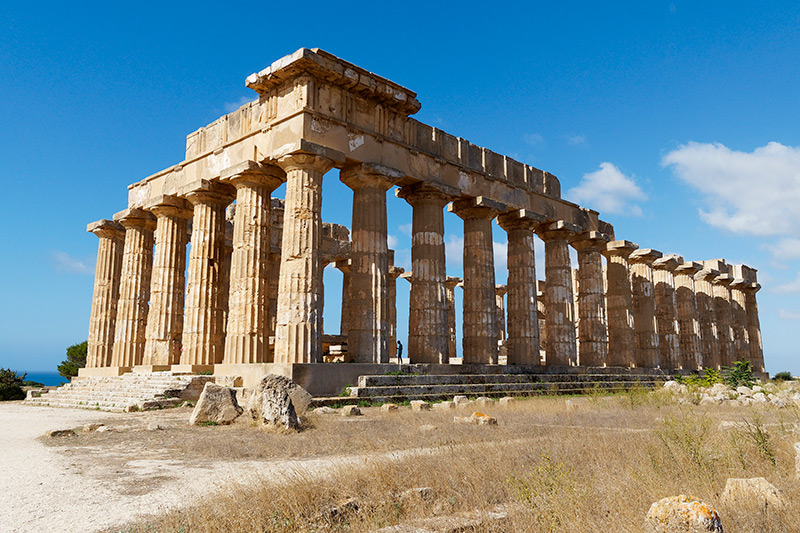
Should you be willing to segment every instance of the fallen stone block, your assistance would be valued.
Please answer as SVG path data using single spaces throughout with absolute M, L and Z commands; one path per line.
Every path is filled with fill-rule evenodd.
M 681 532 L 698 533 L 715 532 L 722 533 L 723 529 L 719 515 L 715 509 L 706 503 L 685 495 L 679 495 L 662 499 L 652 504 L 646 516 L 645 523 L 645 530 L 649 533 L 668 533 Z
M 331 414 L 339 412 L 337 410 L 327 406 L 322 406 L 314 409 L 315 414 L 316 413 L 323 414 Z
M 490 415 L 478 412 L 474 412 L 471 418 L 475 420 L 479 425 L 497 425 L 497 419 Z
M 383 404 L 381 407 L 381 411 L 386 412 L 391 412 L 396 411 L 398 410 L 398 406 L 396 404 L 392 403 L 386 403 L 388 404 Z
M 341 416 L 356 416 L 363 415 L 361 411 L 358 406 L 352 405 L 347 405 L 341 408 Z
M 84 432 L 94 432 L 98 430 L 105 425 L 101 423 L 94 423 L 83 426 L 83 428 L 82 428 Z
M 475 404 L 479 406 L 485 406 L 489 405 L 494 404 L 494 400 L 490 398 L 486 397 L 479 397 L 475 399 Z
M 212 422 L 218 424 L 231 424 L 243 411 L 236 398 L 236 394 L 233 389 L 210 382 L 207 382 L 194 408 L 189 420 L 189 424 L 195 426 L 203 423 Z
M 252 418 L 259 421 L 264 426 L 296 430 L 300 428 L 301 423 L 293 402 L 295 398 L 301 401 L 307 397 L 310 404 L 310 395 L 298 385 L 284 376 L 269 374 L 264 376 L 253 392 L 248 403 L 247 410 Z
M 63 430 L 52 430 L 47 432 L 46 435 L 52 438 L 68 437 L 72 437 L 77 435 L 73 429 L 65 429 Z
M 451 410 L 456 408 L 456 404 L 454 402 L 450 401 L 442 401 L 444 402 L 436 403 L 432 404 L 432 409 L 437 410 Z
M 508 396 L 499 399 L 498 404 L 501 406 L 507 406 L 514 402 L 515 398 Z
M 755 506 L 761 509 L 766 509 L 769 507 L 780 509 L 784 508 L 784 501 L 779 490 L 761 476 L 755 478 L 729 478 L 726 483 L 721 499 L 722 503 L 728 507 L 742 507 L 746 508 Z
M 410 402 L 412 411 L 416 411 L 418 412 L 423 411 L 427 411 L 431 409 L 431 405 L 427 402 L 422 400 L 413 400 Z
M 469 400 L 466 396 L 460 395 L 456 395 L 458 396 L 454 396 L 453 401 L 455 403 L 457 407 L 461 407 L 462 406 L 467 405 L 471 402 Z
M 242 376 L 215 376 L 214 380 L 216 384 L 225 387 L 231 388 L 242 387 L 243 385 L 243 380 Z

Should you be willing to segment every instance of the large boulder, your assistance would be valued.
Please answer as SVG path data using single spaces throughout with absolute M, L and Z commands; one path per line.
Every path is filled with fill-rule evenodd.
M 189 420 L 189 425 L 199 425 L 204 423 L 229 424 L 235 420 L 243 411 L 236 398 L 236 390 L 210 382 L 206 382 Z
M 696 533 L 717 532 L 722 533 L 723 529 L 720 518 L 716 510 L 708 504 L 685 495 L 679 495 L 662 499 L 652 504 L 647 514 L 645 524 L 647 533 L 666 533 L 681 532 Z
M 748 508 L 756 507 L 760 509 L 775 508 L 779 509 L 784 507 L 784 501 L 778 489 L 761 476 L 754 478 L 729 478 L 726 483 L 722 496 L 722 503 L 726 506 L 732 508 Z
M 304 413 L 311 401 L 310 394 L 290 379 L 281 375 L 269 374 L 264 376 L 251 395 L 247 407 L 249 413 L 253 419 L 260 421 L 262 425 L 296 430 L 300 428 L 300 420 L 297 415 Z

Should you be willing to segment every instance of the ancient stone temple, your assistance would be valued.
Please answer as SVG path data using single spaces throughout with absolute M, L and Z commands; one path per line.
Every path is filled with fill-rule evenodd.
M 606 367 L 684 369 L 726 365 L 747 358 L 759 372 L 764 369 L 756 296 L 759 287 L 754 269 L 717 260 L 691 262 L 625 241 L 596 211 L 562 200 L 556 176 L 410 118 L 421 106 L 414 92 L 318 49 L 301 49 L 246 79 L 255 100 L 188 135 L 184 160 L 129 186 L 128 204 L 112 217 L 89 224 L 87 229 L 100 239 L 90 323 L 88 364 L 80 376 L 115 376 L 130 372 L 211 372 L 218 376 L 243 376 L 246 385 L 267 372 L 283 373 L 313 390 L 327 392 L 361 374 L 378 373 L 396 357 L 396 314 L 408 312 L 409 330 L 405 354 L 412 364 L 479 369 L 500 365 L 518 372 L 541 372 L 556 368 Z M 407 202 L 412 209 L 411 272 L 396 267 L 387 244 L 387 199 Z M 354 197 L 350 228 L 322 222 L 323 176 L 334 168 Z M 463 220 L 464 279 L 447 277 L 444 226 L 446 209 Z M 329 336 L 323 330 L 323 300 L 335 301 L 340 295 L 325 293 L 322 272 L 329 263 L 343 272 L 341 331 Z M 506 231 L 508 243 L 508 284 L 496 285 L 492 233 L 497 231 Z M 410 281 L 410 309 L 396 309 L 397 277 Z M 454 294 L 458 286 L 462 290 L 464 339 L 456 339 Z M 545 244 L 545 272 L 535 272 L 534 239 Z M 351 365 L 328 363 L 335 346 Z M 285 199 L 272 198 L 273 190 L 286 183 Z

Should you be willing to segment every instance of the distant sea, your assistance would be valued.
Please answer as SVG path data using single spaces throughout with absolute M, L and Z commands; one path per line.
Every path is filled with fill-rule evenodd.
M 46 386 L 57 386 L 69 381 L 64 378 L 57 372 L 28 372 L 25 380 L 41 383 Z

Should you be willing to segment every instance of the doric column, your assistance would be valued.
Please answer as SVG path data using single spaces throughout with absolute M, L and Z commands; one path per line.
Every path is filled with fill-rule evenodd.
M 404 269 L 390 264 L 388 275 L 388 313 L 389 319 L 388 346 L 389 358 L 397 357 L 397 318 L 396 295 L 396 281 L 399 276 L 404 273 Z
M 464 363 L 497 364 L 498 352 L 497 312 L 492 230 L 492 221 L 497 214 L 504 209 L 503 205 L 483 197 L 454 200 L 449 209 L 464 221 L 463 280 L 463 353 Z
M 608 243 L 603 254 L 607 259 L 606 275 L 607 279 L 607 321 L 609 353 L 608 358 L 608 366 L 618 366 L 631 367 L 636 366 L 636 344 L 634 328 L 632 293 L 630 274 L 629 255 L 639 247 L 630 241 L 617 240 Z
M 729 287 L 733 280 L 732 276 L 726 273 L 722 273 L 712 280 L 712 288 L 714 300 L 714 308 L 717 325 L 717 329 L 719 342 L 719 361 L 721 366 L 731 366 L 735 360 L 734 355 L 730 290 Z
M 653 278 L 656 306 L 657 331 L 659 336 L 659 352 L 661 367 L 665 369 L 675 369 L 682 368 L 677 302 L 675 289 L 674 270 L 684 262 L 683 257 L 672 254 L 655 260 L 653 264 Z
M 389 363 L 388 340 L 389 319 L 386 315 L 388 292 L 388 258 L 386 192 L 405 175 L 395 169 L 372 163 L 363 164 L 347 167 L 340 172 L 340 180 L 353 191 L 351 262 L 352 268 L 350 287 L 350 299 L 352 319 L 348 333 L 348 353 L 353 361 L 371 363 Z
M 230 268 L 227 322 L 223 364 L 241 364 L 269 362 L 269 309 L 271 230 L 271 193 L 286 180 L 284 172 L 278 167 L 248 161 L 235 167 L 223 171 L 219 181 L 233 185 L 236 189 L 236 206 L 233 224 L 232 249 Z
M 720 356 L 717 325 L 715 315 L 715 308 L 711 281 L 719 275 L 718 271 L 708 268 L 704 268 L 695 275 L 695 290 L 700 326 L 703 359 L 702 363 L 704 368 L 711 368 L 718 369 L 720 365 Z
M 588 231 L 574 236 L 569 243 L 577 250 L 579 268 L 577 272 L 577 309 L 579 314 L 578 325 L 579 361 L 581 366 L 608 366 L 608 340 L 606 322 L 606 309 L 602 257 L 609 240 L 608 236 L 596 231 Z
M 150 291 L 150 302 L 146 330 L 146 340 L 142 364 L 148 366 L 150 370 L 167 370 L 171 365 L 179 363 L 181 352 L 181 344 L 183 329 L 187 235 L 188 221 L 192 215 L 191 205 L 186 200 L 173 196 L 162 196 L 147 209 L 156 216 L 155 246 Z
M 448 356 L 447 305 L 445 284 L 446 272 L 444 237 L 443 208 L 451 200 L 450 191 L 424 183 L 404 187 L 395 192 L 397 196 L 406 200 L 413 207 L 412 224 L 412 265 L 409 321 L 408 356 L 412 363 L 436 363 L 445 364 L 449 362 Z
M 525 210 L 518 210 L 498 215 L 498 223 L 507 233 L 508 299 L 507 303 L 508 317 L 507 364 L 520 365 L 540 365 L 540 333 L 538 305 L 534 245 L 534 229 L 543 221 L 543 217 Z
M 278 290 L 279 284 L 281 257 L 281 251 L 283 224 L 284 206 L 283 199 L 271 198 L 271 243 L 269 259 L 269 294 L 268 333 L 273 343 L 275 333 L 277 318 Z
M 448 343 L 448 356 L 451 358 L 457 357 L 456 315 L 455 296 L 455 289 L 458 285 L 463 287 L 463 282 L 462 278 L 448 276 L 445 283 L 447 304 Z
M 547 354 L 547 326 L 546 312 L 547 307 L 545 303 L 546 295 L 546 282 L 543 280 L 537 280 L 537 321 L 539 336 L 540 347 L 538 363 L 533 363 L 536 364 L 543 365 L 543 353 Z
M 750 355 L 750 360 L 754 370 L 758 372 L 765 372 L 760 324 L 757 305 L 756 294 L 761 287 L 758 283 L 754 282 L 748 285 L 745 289 L 746 300 L 745 305 L 748 321 L 748 327 Z
M 346 337 L 348 336 L 350 322 L 352 317 L 350 303 L 350 290 L 352 267 L 351 259 L 341 259 L 334 263 L 335 268 L 339 270 L 342 274 L 342 287 L 341 308 L 340 335 Z
M 505 296 L 508 290 L 506 285 L 496 285 L 496 297 L 497 319 L 498 341 L 502 342 L 506 340 L 506 328 Z
M 694 276 L 701 270 L 702 264 L 695 262 L 686 262 L 677 266 L 674 272 L 674 279 L 679 326 L 681 357 L 681 368 L 691 370 L 699 370 L 703 365 L 700 323 L 695 288 Z
M 576 339 L 572 274 L 568 242 L 579 230 L 577 226 L 562 220 L 538 226 L 536 232 L 545 243 L 545 265 L 546 289 L 545 293 L 547 340 L 546 366 L 574 366 L 578 364 Z
M 749 284 L 748 280 L 741 278 L 736 278 L 730 285 L 732 325 L 733 339 L 733 361 L 750 360 L 750 353 L 748 323 L 746 308 L 746 298 L 745 289 Z
M 125 231 L 119 223 L 106 219 L 87 224 L 87 231 L 98 236 L 98 250 L 88 337 L 86 368 L 106 367 L 111 365 L 121 274 Z
M 125 228 L 125 241 L 123 255 L 119 297 L 115 327 L 115 338 L 111 365 L 125 370 L 142 363 L 144 351 L 153 256 L 154 232 L 156 225 L 155 217 L 147 211 L 131 207 L 114 215 L 114 219 Z
M 322 234 L 321 208 L 322 202 L 322 179 L 324 174 L 334 166 L 334 161 L 326 157 L 301 153 L 284 156 L 277 162 L 286 173 L 287 178 L 279 287 L 279 296 L 276 327 L 274 363 L 322 363 L 322 326 L 323 300 L 321 248 Z
M 654 291 L 652 262 L 662 256 L 661 252 L 650 249 L 640 249 L 633 252 L 629 257 L 631 268 L 631 281 L 633 301 L 634 321 L 634 329 L 636 337 L 636 367 L 657 368 L 661 366 L 659 350 L 659 341 L 656 316 L 656 301 Z
M 213 365 L 222 362 L 224 345 L 223 320 L 224 261 L 226 233 L 226 206 L 233 201 L 235 189 L 227 184 L 202 180 L 187 186 L 184 196 L 193 206 L 192 230 L 185 301 L 184 329 L 182 339 L 183 351 L 177 371 L 204 371 L 213 370 Z

